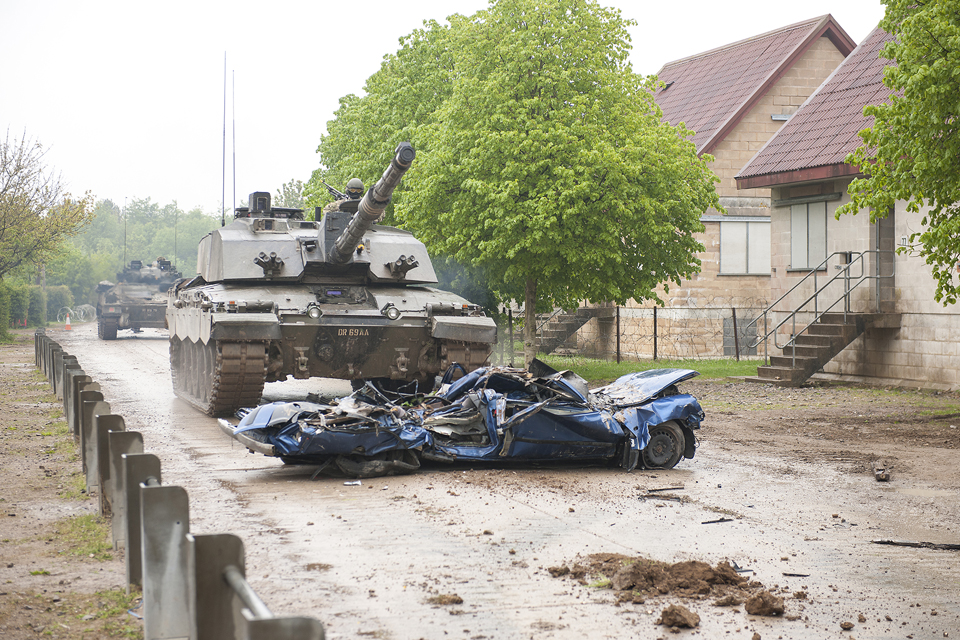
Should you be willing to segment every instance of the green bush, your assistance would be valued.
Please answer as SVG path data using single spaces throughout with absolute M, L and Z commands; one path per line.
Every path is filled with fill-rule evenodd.
M 11 336 L 9 332 L 10 320 L 10 289 L 4 282 L 0 281 L 0 341 L 9 341 Z
M 46 307 L 46 297 L 42 289 L 39 285 L 31 285 L 29 288 L 29 304 L 27 317 L 29 326 L 45 327 Z
M 5 322 L 3 326 L 22 327 L 26 326 L 28 315 L 30 295 L 29 287 L 22 283 L 5 283 L 9 294 L 9 325 Z
M 65 285 L 48 286 L 46 294 L 47 296 L 47 312 L 46 317 L 48 322 L 56 322 L 58 317 L 59 310 L 65 307 L 72 307 L 74 304 L 74 297 L 69 287 Z

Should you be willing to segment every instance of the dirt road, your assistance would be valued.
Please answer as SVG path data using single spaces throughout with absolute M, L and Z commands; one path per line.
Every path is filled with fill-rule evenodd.
M 198 533 L 233 532 L 245 540 L 248 579 L 276 614 L 313 615 L 325 623 L 329 638 L 660 638 L 672 635 L 655 622 L 666 605 L 678 601 L 701 616 L 698 628 L 680 633 L 710 638 L 929 638 L 960 637 L 960 552 L 875 545 L 873 539 L 902 539 L 944 543 L 960 543 L 960 477 L 955 468 L 960 439 L 960 399 L 955 395 L 865 389 L 811 388 L 785 390 L 759 385 L 703 381 L 683 385 L 701 399 L 707 414 L 697 455 L 671 471 L 626 473 L 610 468 L 445 468 L 349 486 L 336 479 L 311 480 L 311 467 L 288 467 L 240 448 L 218 430 L 215 422 L 172 396 L 165 333 L 148 331 L 109 342 L 98 341 L 94 325 L 75 326 L 71 332 L 49 332 L 101 386 L 113 412 L 124 416 L 128 429 L 142 431 L 146 450 L 162 459 L 163 483 L 185 486 L 191 499 L 191 530 Z M 641 555 L 660 561 L 732 561 L 785 600 L 785 617 L 748 616 L 741 607 L 714 607 L 711 600 L 663 598 L 617 605 L 614 591 L 552 576 L 548 570 L 594 553 Z M 317 383 L 267 384 L 265 400 L 302 395 Z M 869 469 L 876 457 L 892 463 L 892 481 L 877 483 Z M 641 498 L 648 490 L 679 486 L 664 499 Z M 327 382 L 324 393 L 348 393 L 350 385 Z M 434 604 L 439 596 L 456 594 L 461 604 Z

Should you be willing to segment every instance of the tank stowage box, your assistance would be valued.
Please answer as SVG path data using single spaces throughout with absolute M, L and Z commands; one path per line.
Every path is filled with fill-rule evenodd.
M 107 281 L 100 282 L 97 287 L 98 297 L 97 308 L 98 334 L 101 339 L 108 340 L 116 339 L 118 330 L 132 329 L 136 334 L 143 328 L 166 328 L 165 312 L 167 305 L 167 292 L 181 275 L 168 260 L 161 257 L 151 265 L 144 266 L 141 260 L 134 260 L 117 275 L 117 284 Z
M 469 371 L 486 364 L 496 338 L 496 325 L 479 307 L 454 294 L 426 286 L 438 282 L 425 246 L 407 231 L 376 224 L 416 153 L 409 143 L 402 143 L 381 179 L 359 200 L 343 200 L 316 222 L 304 220 L 300 209 L 271 207 L 269 192 L 251 193 L 249 207 L 237 209 L 234 222 L 204 236 L 199 245 L 197 277 L 177 284 L 169 293 L 166 315 L 170 331 L 170 356 L 175 393 L 213 416 L 258 404 L 265 382 L 293 378 L 328 377 L 357 381 L 373 379 L 388 388 L 416 380 L 422 390 L 431 390 L 436 375 L 456 361 Z

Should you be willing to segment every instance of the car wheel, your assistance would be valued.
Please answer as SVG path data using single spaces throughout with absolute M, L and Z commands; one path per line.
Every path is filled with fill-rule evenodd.
M 683 433 L 679 426 L 672 422 L 667 422 L 649 428 L 650 439 L 649 443 L 641 452 L 644 467 L 651 468 L 669 469 L 674 467 L 682 457 L 685 446 L 685 441 Z

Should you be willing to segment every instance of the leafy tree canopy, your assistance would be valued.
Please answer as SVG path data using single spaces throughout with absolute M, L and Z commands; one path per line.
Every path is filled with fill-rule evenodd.
M 874 118 L 873 126 L 859 133 L 864 144 L 846 159 L 848 163 L 856 164 L 867 177 L 853 181 L 850 186 L 851 202 L 838 209 L 838 215 L 870 208 L 872 220 L 885 217 L 898 200 L 907 201 L 907 211 L 917 212 L 927 205 L 922 221 L 924 229 L 911 235 L 911 243 L 919 243 L 919 253 L 931 267 L 937 284 L 935 299 L 945 305 L 956 303 L 960 289 L 955 271 L 960 261 L 960 100 L 960 0 L 882 0 L 887 9 L 881 27 L 895 37 L 882 48 L 881 56 L 895 62 L 885 68 L 884 84 L 894 92 L 886 104 L 866 106 L 863 113 Z
M 78 199 L 67 193 L 59 175 L 54 173 L 46 164 L 42 145 L 23 134 L 19 139 L 11 138 L 8 130 L 5 140 L 0 145 L 0 277 L 32 260 L 39 260 L 50 254 L 67 238 L 76 233 L 91 217 L 93 200 L 89 193 Z
M 627 62 L 631 21 L 591 0 L 492 0 L 488 8 L 470 17 L 451 16 L 448 27 L 429 22 L 402 41 L 402 47 L 367 81 L 365 97 L 346 96 L 320 145 L 323 162 L 332 172 L 359 170 L 364 181 L 379 177 L 396 143 L 408 138 L 418 150 L 418 157 L 395 201 L 394 215 L 433 249 L 483 271 L 499 298 L 525 301 L 527 358 L 532 358 L 537 305 L 575 306 L 579 302 L 657 298 L 656 286 L 688 278 L 699 269 L 697 232 L 704 231 L 699 217 L 710 206 L 719 207 L 708 157 L 698 158 L 687 129 L 666 124 L 652 96 L 657 79 L 634 74 Z

